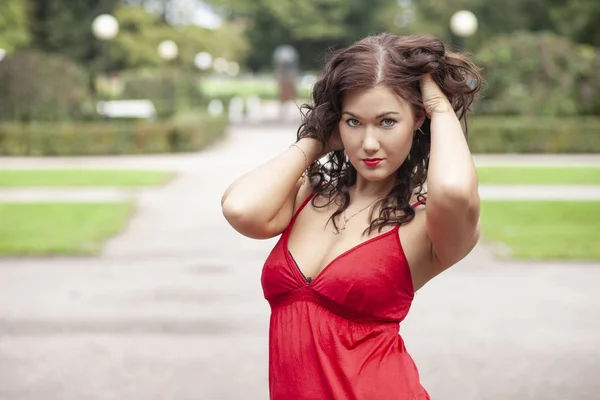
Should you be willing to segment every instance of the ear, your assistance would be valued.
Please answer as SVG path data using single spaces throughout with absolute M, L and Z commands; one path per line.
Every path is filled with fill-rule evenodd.
M 426 116 L 425 110 L 421 108 L 420 108 L 415 111 L 415 121 L 414 125 L 413 130 L 414 131 L 418 130 L 423 124 L 425 120 Z

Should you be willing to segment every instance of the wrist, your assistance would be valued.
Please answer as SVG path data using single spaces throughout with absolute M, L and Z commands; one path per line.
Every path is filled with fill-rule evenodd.
M 455 114 L 452 106 L 450 102 L 446 99 L 442 100 L 439 100 L 434 103 L 429 105 L 425 107 L 426 114 L 431 118 L 436 115 Z
M 299 139 L 299 141 L 295 143 L 304 151 L 308 158 L 310 163 L 319 158 L 321 153 L 324 151 L 322 143 L 318 139 L 306 137 Z

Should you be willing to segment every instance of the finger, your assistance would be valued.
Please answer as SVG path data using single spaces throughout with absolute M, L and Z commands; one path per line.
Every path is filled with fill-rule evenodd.
M 433 90 L 440 89 L 441 91 L 440 87 L 430 74 L 427 74 L 421 77 L 421 85 L 431 90 Z
M 432 83 L 432 82 L 435 83 L 430 73 L 425 73 L 427 74 L 422 75 L 420 79 L 420 81 L 422 85 Z

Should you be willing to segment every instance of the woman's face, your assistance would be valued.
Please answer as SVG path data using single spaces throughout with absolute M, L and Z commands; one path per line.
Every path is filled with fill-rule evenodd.
M 407 158 L 412 144 L 413 135 L 423 122 L 424 117 L 416 119 L 411 105 L 386 86 L 378 85 L 373 88 L 361 92 L 347 93 L 342 99 L 342 114 L 339 124 L 339 132 L 347 155 L 360 176 L 368 181 L 375 182 L 383 181 L 391 177 Z

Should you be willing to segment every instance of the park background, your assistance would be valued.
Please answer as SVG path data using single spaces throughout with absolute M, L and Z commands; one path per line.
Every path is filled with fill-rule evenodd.
M 372 0 L 315 0 L 300 2 L 289 0 L 0 0 L 0 399 L 192 398 L 197 399 L 266 398 L 268 306 L 260 290 L 260 269 L 273 241 L 252 241 L 235 234 L 220 215 L 219 197 L 234 178 L 291 145 L 299 123 L 298 105 L 310 100 L 311 89 L 327 53 L 372 33 L 435 34 L 452 48 L 470 52 L 487 82 L 469 120 L 469 142 L 479 171 L 483 237 L 472 255 L 418 292 L 413 311 L 401 328 L 433 399 L 598 399 L 600 384 L 593 372 L 600 370 L 600 294 L 594 284 L 600 276 L 600 4 L 593 0 Z

